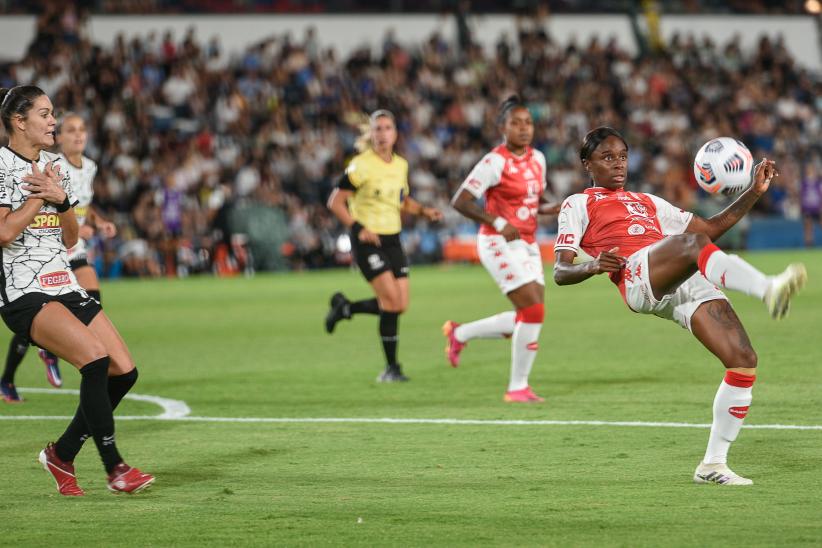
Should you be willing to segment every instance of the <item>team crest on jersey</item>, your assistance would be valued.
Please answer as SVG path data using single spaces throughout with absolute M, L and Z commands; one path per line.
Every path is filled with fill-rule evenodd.
M 628 234 L 633 235 L 641 235 L 645 233 L 646 229 L 642 225 L 638 224 L 633 224 L 628 227 Z
M 638 202 L 623 202 L 630 216 L 638 216 L 648 218 L 649 216 L 647 207 L 643 204 Z
M 47 288 L 58 287 L 68 285 L 72 282 L 69 273 L 66 271 L 57 271 L 38 276 L 38 280 L 42 288 Z

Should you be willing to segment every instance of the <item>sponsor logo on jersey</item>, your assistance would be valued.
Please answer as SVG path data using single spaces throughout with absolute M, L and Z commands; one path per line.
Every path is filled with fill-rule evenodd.
M 67 285 L 71 283 L 71 279 L 69 273 L 66 271 L 56 271 L 38 276 L 38 280 L 42 288 L 58 287 Z
M 645 233 L 645 227 L 639 224 L 633 224 L 628 227 L 628 234 L 633 235 L 641 235 Z
M 528 220 L 531 215 L 531 209 L 525 206 L 521 206 L 521 207 L 517 209 L 516 215 L 520 220 L 524 221 Z
M 644 204 L 637 202 L 624 202 L 623 204 L 626 208 L 630 216 L 638 216 L 642 217 L 649 218 L 648 208 Z
M 729 408 L 728 412 L 735 417 L 741 419 L 745 418 L 749 409 L 749 406 L 734 406 Z
M 29 228 L 38 230 L 56 228 L 60 227 L 60 219 L 58 213 L 40 213 L 34 217 Z
M 573 245 L 575 242 L 575 236 L 572 234 L 560 234 L 556 242 L 557 245 L 563 244 L 566 245 Z

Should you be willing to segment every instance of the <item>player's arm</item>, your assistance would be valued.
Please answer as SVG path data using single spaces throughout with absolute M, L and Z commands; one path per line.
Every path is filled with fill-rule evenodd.
M 422 216 L 431 221 L 439 221 L 443 219 L 443 214 L 437 208 L 425 206 L 411 197 L 407 197 L 403 200 L 402 207 L 402 211 L 416 216 Z
M 750 210 L 760 197 L 766 192 L 773 177 L 778 176 L 774 160 L 763 159 L 755 168 L 753 184 L 724 210 L 708 219 L 702 218 L 694 215 L 685 232 L 706 234 L 713 242 L 720 237 L 743 218 Z
M 624 266 L 626 262 L 625 258 L 617 254 L 619 248 L 615 247 L 609 251 L 600 253 L 594 260 L 574 265 L 574 260 L 577 254 L 573 251 L 567 250 L 557 250 L 554 268 L 554 280 L 557 285 L 570 285 L 582 282 L 595 275 L 620 271 Z
M 356 189 L 348 178 L 347 174 L 343 174 L 337 186 L 330 195 L 327 202 L 327 207 L 337 218 L 343 225 L 351 231 L 353 236 L 357 237 L 360 241 L 374 244 L 380 246 L 379 236 L 366 228 L 354 219 L 348 208 L 348 201 L 353 195 Z
M 504 237 L 508 241 L 518 240 L 520 236 L 518 229 L 509 223 L 502 217 L 496 217 L 490 214 L 479 205 L 475 196 L 469 192 L 466 188 L 461 187 L 451 201 L 452 206 L 460 213 L 467 218 L 479 223 L 488 225 L 492 227 Z
M 116 225 L 112 222 L 106 219 L 95 206 L 89 205 L 87 216 L 88 224 L 101 233 L 105 238 L 113 238 L 117 233 Z

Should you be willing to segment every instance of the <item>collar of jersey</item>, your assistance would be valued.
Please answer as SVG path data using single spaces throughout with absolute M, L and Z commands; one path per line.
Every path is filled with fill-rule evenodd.
M 38 158 L 33 160 L 25 157 L 20 154 L 16 151 L 7 145 L 4 145 L 3 148 L 6 148 L 16 156 L 21 159 L 28 163 L 35 162 L 39 162 L 40 158 L 40 155 L 38 155 Z

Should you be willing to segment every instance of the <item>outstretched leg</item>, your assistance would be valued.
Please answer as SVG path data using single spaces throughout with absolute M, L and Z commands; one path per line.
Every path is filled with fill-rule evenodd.
M 657 300 L 672 292 L 697 271 L 701 272 L 708 280 L 719 288 L 735 290 L 765 301 L 771 316 L 777 319 L 784 317 L 787 312 L 790 300 L 796 292 L 804 286 L 807 276 L 804 266 L 800 264 L 789 265 L 782 274 L 775 276 L 767 276 L 738 256 L 725 254 L 703 234 L 688 233 L 669 237 L 653 245 L 649 251 L 649 280 L 655 296 Z
M 512 337 L 516 322 L 516 311 L 507 311 L 495 315 L 470 322 L 461 324 L 450 320 L 446 321 L 442 328 L 443 334 L 446 338 L 446 346 L 445 353 L 452 367 L 459 367 L 460 353 L 470 340 L 480 338 L 487 338 L 494 339 Z
M 508 390 L 504 398 L 506 402 L 541 402 L 545 400 L 536 395 L 529 386 L 529 376 L 538 351 L 538 341 L 544 318 L 544 287 L 537 282 L 530 282 L 512 291 L 507 295 L 516 309 L 516 320 L 511 340 L 512 344 L 512 352 L 511 371 Z

